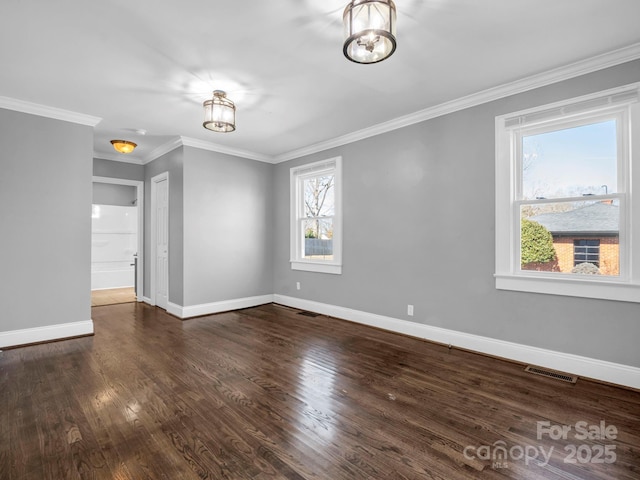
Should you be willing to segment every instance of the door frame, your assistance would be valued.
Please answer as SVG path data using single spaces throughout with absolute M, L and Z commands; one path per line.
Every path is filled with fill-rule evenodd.
M 157 274 L 156 270 L 157 242 L 157 233 L 156 235 L 157 223 L 156 198 L 157 192 L 157 184 L 162 181 L 167 181 L 167 216 L 168 218 L 169 198 L 169 173 L 166 171 L 151 178 L 150 183 L 150 230 L 149 234 L 150 240 L 150 274 L 149 281 L 150 285 L 149 294 L 149 301 L 150 305 L 156 306 L 156 294 Z M 167 271 L 166 273 L 167 289 L 167 305 L 169 302 L 169 287 L 170 279 Z M 167 234 L 167 242 L 168 250 L 170 249 L 169 238 Z M 169 220 L 167 217 L 166 221 L 167 229 L 169 228 Z M 167 260 L 167 270 L 169 269 Z
M 142 181 L 124 179 L 109 177 L 93 176 L 93 183 L 100 183 L 131 186 L 136 187 L 136 201 L 138 221 L 137 230 L 137 238 L 138 262 L 136 283 L 137 301 L 143 301 L 144 283 L 144 182 Z

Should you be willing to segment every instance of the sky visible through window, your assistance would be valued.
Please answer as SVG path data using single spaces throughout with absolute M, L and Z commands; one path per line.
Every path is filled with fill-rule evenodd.
M 612 120 L 533 135 L 524 136 L 522 140 L 523 154 L 523 180 L 522 191 L 523 199 L 570 197 L 588 195 L 599 195 L 617 192 L 617 160 L 616 121 Z

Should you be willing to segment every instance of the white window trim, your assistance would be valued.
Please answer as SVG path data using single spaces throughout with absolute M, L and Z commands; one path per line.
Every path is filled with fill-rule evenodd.
M 321 273 L 342 274 L 342 157 L 338 156 L 330 159 L 290 168 L 290 257 L 291 269 Z M 311 260 L 305 259 L 300 256 L 303 238 L 298 229 L 299 220 L 304 209 L 303 196 L 301 189 L 301 179 L 309 175 L 316 175 L 324 170 L 334 172 L 334 205 L 335 213 L 333 219 L 333 260 Z
M 543 106 L 496 117 L 496 162 L 495 166 L 496 190 L 496 266 L 495 277 L 497 289 L 634 302 L 640 302 L 640 221 L 632 222 L 630 212 L 640 220 L 640 194 L 632 195 L 632 188 L 640 189 L 640 168 L 630 169 L 630 165 L 640 166 L 640 82 L 630 85 Z M 625 109 L 628 117 L 627 130 L 622 132 L 636 148 L 621 153 L 628 156 L 619 170 L 621 196 L 625 199 L 625 211 L 621 209 L 620 266 L 620 277 L 600 277 L 528 271 L 521 271 L 519 267 L 519 228 L 515 228 L 520 215 L 516 215 L 516 198 L 519 174 L 515 159 L 516 148 L 513 131 L 521 125 L 529 127 L 556 120 L 561 116 L 567 119 L 584 117 L 589 112 L 596 114 Z M 629 145 L 628 141 L 622 144 Z

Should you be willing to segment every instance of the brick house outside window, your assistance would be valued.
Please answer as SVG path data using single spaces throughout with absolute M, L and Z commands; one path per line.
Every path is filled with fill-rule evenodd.
M 551 233 L 557 258 L 555 262 L 551 262 L 547 265 L 536 264 L 536 270 L 556 271 L 570 273 L 577 264 L 587 262 L 596 265 L 602 275 L 618 276 L 620 267 L 619 254 L 619 207 L 610 201 L 603 201 L 590 204 L 567 212 L 547 213 L 534 216 L 529 219 L 544 226 Z

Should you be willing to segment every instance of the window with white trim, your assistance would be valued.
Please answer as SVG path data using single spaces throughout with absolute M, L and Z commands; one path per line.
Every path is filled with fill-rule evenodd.
M 630 167 L 638 162 L 640 147 L 640 84 L 634 84 L 586 96 L 496 117 L 496 288 L 510 290 L 640 302 L 640 255 L 632 256 L 632 252 L 640 252 L 640 221 L 633 221 L 640 213 L 640 195 L 632 196 L 632 185 L 640 189 L 640 175 Z
M 291 269 L 336 274 L 341 274 L 342 265 L 341 176 L 341 156 L 327 160 L 290 168 L 291 204 Z

